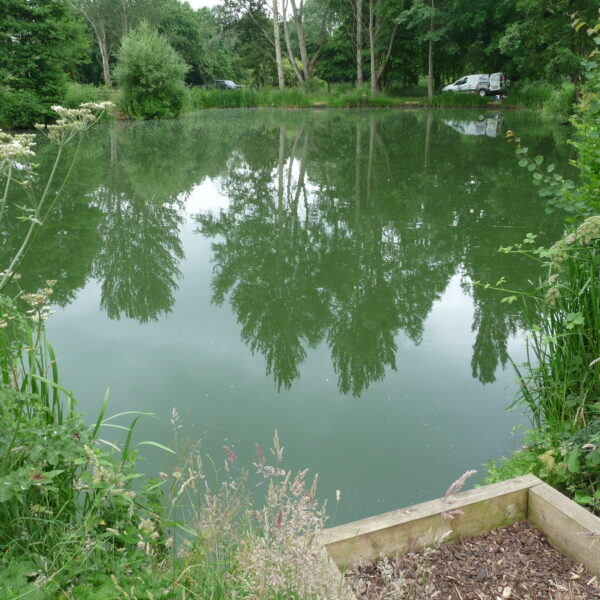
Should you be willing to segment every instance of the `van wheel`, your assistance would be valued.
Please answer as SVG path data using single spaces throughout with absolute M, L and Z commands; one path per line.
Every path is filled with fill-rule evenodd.
M 480 89 L 478 93 L 480 97 L 483 97 L 487 95 L 485 89 Z

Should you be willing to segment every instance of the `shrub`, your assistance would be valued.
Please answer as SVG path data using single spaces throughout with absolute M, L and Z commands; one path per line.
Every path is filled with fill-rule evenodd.
M 315 76 L 306 81 L 305 85 L 305 89 L 307 93 L 313 93 L 322 92 L 327 90 L 327 83 L 323 80 Z
M 551 114 L 566 116 L 570 115 L 576 100 L 576 88 L 574 84 L 570 82 L 564 82 L 558 88 L 548 82 L 534 81 L 525 81 L 514 84 L 510 89 L 507 95 L 507 102 L 512 105 L 541 110 Z
M 554 90 L 551 96 L 545 106 L 546 111 L 552 114 L 564 116 L 568 116 L 572 114 L 577 99 L 576 94 L 577 90 L 575 84 L 568 82 L 563 82 L 560 88 Z
M 33 91 L 24 89 L 16 91 L 6 88 L 0 88 L 0 128 L 23 128 L 32 127 L 35 123 L 45 121 L 48 117 L 49 111 L 40 98 Z
M 147 23 L 143 23 L 125 38 L 117 56 L 117 66 L 115 70 L 115 77 L 124 94 L 124 108 L 129 115 L 144 118 L 167 118 L 177 116 L 182 110 L 186 97 L 184 78 L 188 68 L 183 59 L 168 43 L 166 39 L 155 31 L 154 32 Z
M 75 82 L 70 82 L 67 86 L 66 92 L 64 98 L 63 105 L 68 108 L 76 108 L 81 104 L 91 102 L 100 102 L 110 100 L 111 92 L 107 89 L 98 87 L 91 84 L 83 84 Z
M 553 91 L 553 87 L 549 82 L 535 81 L 521 81 L 512 85 L 507 95 L 507 100 L 510 104 L 524 107 L 541 109 L 548 101 Z
M 512 456 L 496 461 L 490 461 L 487 465 L 487 477 L 484 483 L 493 483 L 530 473 L 539 477 L 554 487 L 569 495 L 580 504 L 600 515 L 600 409 L 596 409 L 596 416 L 584 427 L 573 434 L 565 431 L 553 432 L 547 428 L 527 432 L 525 439 L 526 445 Z

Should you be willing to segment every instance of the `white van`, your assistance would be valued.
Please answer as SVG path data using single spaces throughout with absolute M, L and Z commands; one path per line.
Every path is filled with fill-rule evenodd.
M 467 75 L 444 87 L 442 91 L 460 91 L 477 93 L 481 96 L 491 95 L 501 93 L 504 91 L 505 78 L 503 73 L 494 73 L 490 75 L 484 74 Z

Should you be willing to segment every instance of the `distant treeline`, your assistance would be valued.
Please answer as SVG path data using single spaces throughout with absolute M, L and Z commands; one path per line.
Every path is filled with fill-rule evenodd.
M 188 67 L 184 81 L 189 85 L 211 84 L 216 79 L 231 79 L 246 85 L 287 87 L 296 85 L 311 91 L 323 89 L 328 82 L 369 87 L 371 92 L 399 93 L 423 84 L 427 75 L 434 89 L 466 73 L 504 71 L 513 83 L 521 80 L 542 81 L 554 84 L 579 81 L 581 58 L 590 50 L 588 37 L 578 35 L 571 26 L 571 16 L 577 12 L 592 22 L 600 6 L 600 0 L 379 0 L 224 0 L 218 7 L 194 10 L 188 3 L 171 0 L 0 0 L 0 124 L 22 126 L 44 117 L 50 105 L 64 101 L 68 80 L 114 88 L 115 65 L 124 39 L 143 22 L 166 39 Z

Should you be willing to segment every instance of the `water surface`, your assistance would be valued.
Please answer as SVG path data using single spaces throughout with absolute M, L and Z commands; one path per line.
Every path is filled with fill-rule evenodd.
M 221 460 L 223 443 L 229 445 L 249 465 L 256 441 L 267 447 L 276 428 L 285 446 L 288 466 L 319 471 L 321 496 L 332 501 L 338 488 L 343 492 L 337 523 L 439 496 L 463 471 L 508 453 L 515 443 L 511 429 L 527 419 L 506 409 L 517 389 L 507 357 L 522 358 L 524 318 L 519 303 L 501 303 L 502 296 L 473 284 L 507 278 L 511 287 L 524 287 L 539 277 L 533 262 L 498 253 L 497 248 L 520 241 L 531 230 L 546 244 L 561 236 L 561 218 L 547 213 L 528 172 L 518 167 L 513 148 L 503 138 L 508 128 L 519 132 L 533 154 L 543 154 L 559 166 L 567 164 L 566 129 L 526 113 L 491 114 L 466 111 L 205 111 L 176 121 L 107 124 L 92 131 L 80 150 L 77 173 L 23 265 L 22 287 L 33 290 L 46 279 L 56 279 L 56 314 L 48 321 L 49 336 L 59 356 L 64 383 L 74 390 L 82 408 L 93 420 L 107 386 L 111 388 L 111 411 L 138 410 L 155 412 L 163 421 L 145 420 L 137 438 L 171 443 L 170 414 L 175 407 L 194 438 L 201 438 L 204 450 Z M 166 457 L 148 450 L 148 472 L 165 467 Z M 17 231 L 3 231 L 3 255 L 16 243 Z M 50 167 L 51 148 L 40 146 L 41 173 Z

